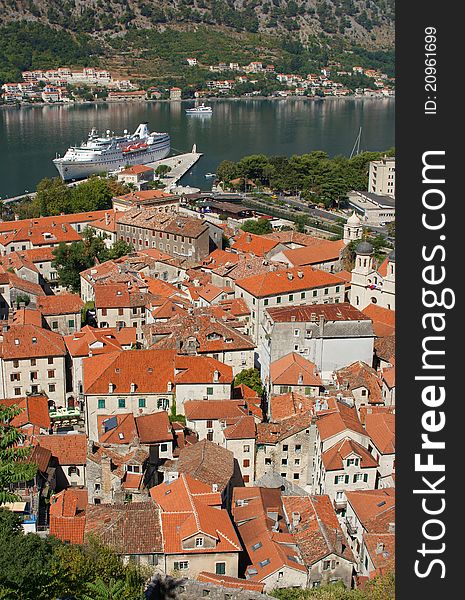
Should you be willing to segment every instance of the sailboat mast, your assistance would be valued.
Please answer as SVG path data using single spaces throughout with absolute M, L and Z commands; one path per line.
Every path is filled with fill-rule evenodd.
M 359 132 L 356 139 L 350 155 L 350 159 L 351 158 L 355 155 L 359 154 L 360 152 L 360 143 L 361 139 L 362 127 L 360 127 Z

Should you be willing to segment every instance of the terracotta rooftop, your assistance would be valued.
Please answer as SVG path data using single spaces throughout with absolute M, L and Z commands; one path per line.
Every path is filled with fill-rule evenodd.
M 62 336 L 53 332 L 31 324 L 13 325 L 9 327 L 8 331 L 3 332 L 3 341 L 0 345 L 0 355 L 4 360 L 46 357 L 58 357 L 66 355 L 66 348 Z
M 320 317 L 323 317 L 325 321 L 365 321 L 371 319 L 349 303 L 339 303 L 337 304 L 313 304 L 298 306 L 270 307 L 266 309 L 268 313 L 274 322 L 304 322 L 319 321 Z
M 367 432 L 380 454 L 395 454 L 395 415 L 391 413 L 375 413 L 373 414 L 367 414 L 365 418 L 365 427 Z
M 196 238 L 208 231 L 208 225 L 202 220 L 197 218 L 184 216 L 179 214 L 171 215 L 167 213 L 160 213 L 156 210 L 152 210 L 148 208 L 143 209 L 133 208 L 120 214 L 117 220 L 117 224 L 128 225 L 138 227 L 145 229 L 160 231 L 192 238 Z M 139 195 L 144 192 L 138 192 Z
M 126 555 L 137 554 L 158 554 L 163 552 L 163 542 L 161 526 L 160 510 L 157 505 L 150 501 L 137 503 L 88 505 L 86 511 L 86 519 L 85 534 L 95 536 L 105 544 L 111 546 L 116 552 Z
M 274 240 L 271 240 L 263 236 L 241 231 L 240 231 L 234 242 L 231 246 L 232 250 L 239 252 L 252 254 L 256 256 L 265 256 L 270 250 L 276 246 L 278 242 Z
M 195 401 L 186 401 L 184 404 L 184 413 L 188 421 L 196 420 L 216 420 L 243 416 L 247 414 L 244 408 L 244 400 L 197 400 Z
M 57 458 L 58 462 L 61 466 L 74 465 L 85 465 L 87 453 L 87 438 L 85 434 L 54 434 L 52 435 L 43 435 L 37 436 L 37 442 L 42 447 L 50 450 L 53 456 Z
M 97 355 L 129 348 L 136 343 L 136 338 L 137 328 L 133 327 L 124 327 L 119 330 L 116 328 L 94 328 L 87 325 L 79 331 L 64 337 L 64 340 L 69 353 L 72 357 Z
M 44 296 L 38 297 L 37 306 L 44 316 L 53 315 L 58 315 L 79 313 L 83 307 L 84 303 L 78 294 L 64 293 L 63 294 Z
M 364 530 L 370 533 L 389 533 L 389 523 L 395 523 L 395 488 L 384 488 L 376 490 L 348 491 L 345 492 L 347 500 L 353 509 Z
M 248 292 L 255 297 L 261 298 L 285 293 L 289 293 L 329 286 L 336 286 L 341 284 L 341 280 L 333 274 L 310 267 L 303 267 L 269 272 L 247 278 L 236 280 L 236 286 Z
M 310 427 L 312 416 L 308 414 L 300 414 L 282 420 L 278 423 L 257 423 L 257 443 L 262 444 L 276 444 L 301 431 Z
M 279 421 L 303 413 L 316 413 L 316 402 L 318 407 L 322 405 L 315 398 L 302 395 L 294 392 L 278 395 L 272 395 L 269 401 L 272 421 Z M 327 405 L 327 409 L 336 410 L 336 402 L 335 398 L 330 397 L 325 398 Z
M 270 378 L 273 385 L 301 386 L 315 386 L 322 387 L 323 383 L 318 372 L 315 364 L 307 360 L 297 353 L 293 352 L 275 361 L 270 364 Z
M 347 430 L 353 431 L 363 435 L 367 435 L 360 421 L 355 407 L 350 407 L 341 402 L 337 402 L 335 411 L 329 411 L 325 414 L 321 414 L 316 424 L 319 432 L 320 438 L 323 441 Z
M 204 571 L 201 571 L 196 577 L 197 580 L 204 583 L 212 583 L 220 586 L 224 588 L 230 588 L 242 590 L 256 591 L 262 594 L 265 584 L 258 582 L 253 582 L 249 580 L 221 575 Z
M 355 560 L 339 523 L 329 496 L 325 495 L 308 496 L 282 496 L 282 502 L 289 522 L 293 524 L 292 531 L 294 539 L 298 546 L 306 566 L 310 567 L 330 554 L 335 554 L 349 561 Z
M 17 405 L 21 410 L 20 414 L 13 418 L 11 424 L 16 427 L 23 427 L 27 425 L 37 426 L 42 429 L 50 429 L 50 420 L 48 406 L 48 396 L 41 394 L 20 397 L 7 399 L 0 399 L 0 403 L 8 406 Z
M 226 439 L 251 439 L 255 440 L 256 436 L 256 428 L 254 416 L 241 416 L 239 417 L 229 418 L 224 421 L 226 426 L 223 430 L 223 434 Z
M 395 311 L 370 303 L 362 312 L 372 320 L 375 334 L 378 337 L 383 337 L 393 335 L 395 332 Z
M 82 544 L 84 540 L 85 520 L 85 509 L 87 505 L 88 499 L 87 489 L 69 488 L 59 493 L 52 496 L 50 504 L 50 535 L 55 537 L 65 542 L 76 544 Z
M 339 260 L 342 249 L 345 247 L 345 243 L 341 240 L 334 241 L 316 238 L 318 241 L 311 245 L 300 248 L 288 249 L 282 252 L 292 267 L 315 265 L 331 261 L 335 261 Z
M 376 468 L 379 464 L 364 446 L 349 438 L 345 438 L 327 450 L 322 453 L 322 460 L 326 471 L 343 470 L 344 468 L 344 460 L 351 455 L 355 455 L 360 457 L 360 468 Z
M 209 485 L 217 484 L 219 493 L 225 489 L 232 477 L 234 472 L 234 457 L 232 452 L 210 441 L 205 439 L 191 446 L 187 446 L 180 451 L 177 466 L 178 474 L 187 474 L 200 481 Z
M 352 391 L 362 387 L 368 389 L 368 403 L 373 404 L 378 404 L 383 402 L 381 390 L 382 386 L 382 382 L 376 371 L 371 367 L 362 361 L 357 361 L 336 371 L 335 372 L 335 378 L 341 390 L 347 389 Z

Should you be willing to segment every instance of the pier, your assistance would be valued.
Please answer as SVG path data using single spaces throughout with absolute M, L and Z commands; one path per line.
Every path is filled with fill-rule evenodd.
M 191 152 L 168 157 L 160 160 L 144 164 L 156 170 L 161 165 L 168 165 L 171 169 L 164 177 L 160 178 L 161 183 L 167 188 L 175 187 L 178 182 L 198 161 L 204 155 L 196 151 L 196 146 L 194 145 Z M 13 197 L 1 200 L 4 204 L 16 202 L 26 198 L 35 198 L 36 191 Z M 69 182 L 68 186 L 74 186 L 87 180 L 85 179 Z
M 160 178 L 161 182 L 168 188 L 176 186 L 179 180 L 196 164 L 203 154 L 196 151 L 195 144 L 192 150 L 192 152 L 168 157 L 151 163 L 147 163 L 147 165 L 155 170 L 161 165 L 165 165 L 171 168 L 171 169 L 164 177 Z

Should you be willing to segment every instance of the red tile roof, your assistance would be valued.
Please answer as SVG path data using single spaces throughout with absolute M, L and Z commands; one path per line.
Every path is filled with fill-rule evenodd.
M 87 438 L 85 434 L 55 434 L 53 435 L 41 435 L 37 437 L 37 442 L 41 447 L 49 449 L 56 458 L 61 466 L 68 465 L 85 465 L 87 452 Z
M 23 325 L 11 325 L 7 332 L 3 332 L 3 341 L 0 345 L 0 355 L 5 360 L 29 358 L 50 357 L 66 356 L 66 351 L 62 336 L 58 334 L 31 324 Z
M 378 404 L 383 402 L 381 388 L 382 390 L 382 382 L 377 372 L 371 367 L 362 361 L 357 361 L 347 366 L 340 369 L 335 372 L 336 381 L 342 390 L 348 389 L 352 391 L 362 387 L 368 389 L 368 402 L 371 404 Z
M 78 294 L 63 293 L 57 295 L 43 296 L 38 299 L 37 306 L 44 316 L 80 313 L 80 312 L 84 305 L 84 303 Z
M 276 444 L 301 431 L 310 427 L 312 417 L 308 414 L 298 414 L 298 415 L 285 419 L 284 419 L 278 423 L 257 423 L 257 443 L 266 444 Z
M 163 550 L 165 554 L 182 554 L 238 552 L 242 549 L 227 511 L 216 507 L 221 503 L 221 495 L 213 494 L 201 484 L 199 492 L 198 482 L 194 479 L 181 474 L 179 478 L 173 482 L 161 484 L 150 490 L 151 496 L 161 507 L 162 511 L 161 515 L 163 538 Z M 206 547 L 189 549 L 183 548 L 182 541 L 200 533 L 204 534 L 215 540 L 215 544 L 213 548 Z
M 257 582 L 253 582 L 243 579 L 202 571 L 197 575 L 196 579 L 201 582 L 208 583 L 212 583 L 220 586 L 224 588 L 232 588 L 236 589 L 254 591 L 262 593 L 265 585 L 264 583 Z
M 240 231 L 235 241 L 231 246 L 232 250 L 239 252 L 252 254 L 256 256 L 264 256 L 279 243 L 277 241 L 268 239 L 266 237 L 242 231 Z
M 389 528 L 389 523 L 395 523 L 395 488 L 384 488 L 376 490 L 348 491 L 345 492 L 347 499 L 365 530 L 370 533 L 387 533 Z
M 85 535 L 93 535 L 100 539 L 103 543 L 112 547 L 118 553 L 126 555 L 135 554 L 158 554 L 163 552 L 163 542 L 161 528 L 160 510 L 156 504 L 150 502 L 135 502 L 124 504 L 111 504 L 89 505 L 86 510 L 86 520 Z
M 331 261 L 335 261 L 339 260 L 342 249 L 345 247 L 345 243 L 341 240 L 333 241 L 323 239 L 319 239 L 316 243 L 310 246 L 306 246 L 302 248 L 296 248 L 282 251 L 284 255 L 287 259 L 293 267 L 306 266 L 319 264 Z
M 136 343 L 137 328 L 133 327 L 124 327 L 119 330 L 116 328 L 95 328 L 88 326 L 84 326 L 80 331 L 70 335 L 64 336 L 64 340 L 69 353 L 72 357 L 80 357 L 108 353 L 127 348 Z
M 274 322 L 303 322 L 318 321 L 321 316 L 326 321 L 365 321 L 371 319 L 349 303 L 339 303 L 337 304 L 315 304 L 298 306 L 271 307 L 266 310 Z
M 86 489 L 79 489 L 69 488 L 59 493 L 52 496 L 50 506 L 50 535 L 55 537 L 65 542 L 76 544 L 82 544 L 84 541 L 84 533 L 86 520 L 84 511 L 88 501 Z
M 234 456 L 232 452 L 206 439 L 196 443 L 191 446 L 187 446 L 181 449 L 179 453 L 179 458 L 176 466 L 178 473 L 188 474 L 198 480 L 211 486 L 217 484 L 219 492 L 223 492 L 232 478 L 234 473 Z
M 328 286 L 340 285 L 342 280 L 330 273 L 310 267 L 303 267 L 277 271 L 273 271 L 250 277 L 244 279 L 236 280 L 236 286 L 248 292 L 255 297 L 261 298 L 285 293 L 289 293 Z
M 395 331 L 395 311 L 370 303 L 362 312 L 372 320 L 375 334 L 378 337 L 383 337 L 392 335 Z
M 338 402 L 336 406 L 336 410 L 327 412 L 326 414 L 321 414 L 316 424 L 319 432 L 320 438 L 323 441 L 347 430 L 353 431 L 363 435 L 367 435 L 358 417 L 356 408 L 347 406 L 344 403 Z
M 379 464 L 368 451 L 368 450 L 350 438 L 345 438 L 324 452 L 323 451 L 322 457 L 323 463 L 326 471 L 342 470 L 344 469 L 344 465 L 343 461 L 348 457 L 354 454 L 360 457 L 360 468 L 376 468 Z
M 306 566 L 310 567 L 330 554 L 335 554 L 349 561 L 354 561 L 352 553 L 343 533 L 329 496 L 325 495 L 311 496 L 282 496 L 283 505 L 290 523 L 295 523 L 292 528 L 294 541 L 297 543 Z M 294 517 L 297 517 L 297 522 L 294 522 Z
M 297 353 L 293 352 L 275 361 L 270 364 L 270 378 L 273 385 L 304 386 L 315 386 L 322 387 L 323 383 L 318 372 L 315 364 L 307 360 Z
M 173 434 L 171 424 L 168 415 L 164 410 L 156 413 L 141 415 L 135 418 L 138 435 L 141 444 L 149 444 L 173 441 Z
M 223 434 L 225 438 L 230 440 L 235 439 L 256 439 L 256 428 L 254 416 L 242 416 L 234 418 L 227 419 L 225 423 L 227 426 L 223 430 Z
M 375 413 L 373 414 L 367 414 L 365 418 L 365 428 L 373 443 L 381 454 L 395 454 L 395 415 L 391 413 Z
M 29 424 L 44 429 L 50 429 L 50 420 L 48 406 L 48 397 L 41 394 L 7 399 L 0 399 L 0 403 L 8 406 L 17 405 L 23 411 L 11 421 L 11 424 L 16 427 L 23 427 Z
M 315 413 L 315 405 L 317 398 L 312 397 L 312 398 L 293 392 L 285 394 L 271 396 L 269 402 L 272 421 L 280 421 L 299 414 L 302 413 Z M 336 399 L 329 397 L 324 399 L 326 400 L 330 409 L 335 410 L 336 408 Z
M 198 401 L 186 401 L 184 404 L 184 413 L 188 421 L 198 420 L 216 420 L 242 416 L 246 414 L 243 400 L 200 400 Z

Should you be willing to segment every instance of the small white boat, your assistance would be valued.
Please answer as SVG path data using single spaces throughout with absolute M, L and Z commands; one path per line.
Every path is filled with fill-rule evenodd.
M 207 178 L 215 177 L 216 175 L 216 173 L 206 173 L 205 176 Z
M 188 109 L 185 110 L 186 114 L 212 114 L 212 107 L 210 106 L 206 106 L 206 105 L 202 103 L 201 105 Z

